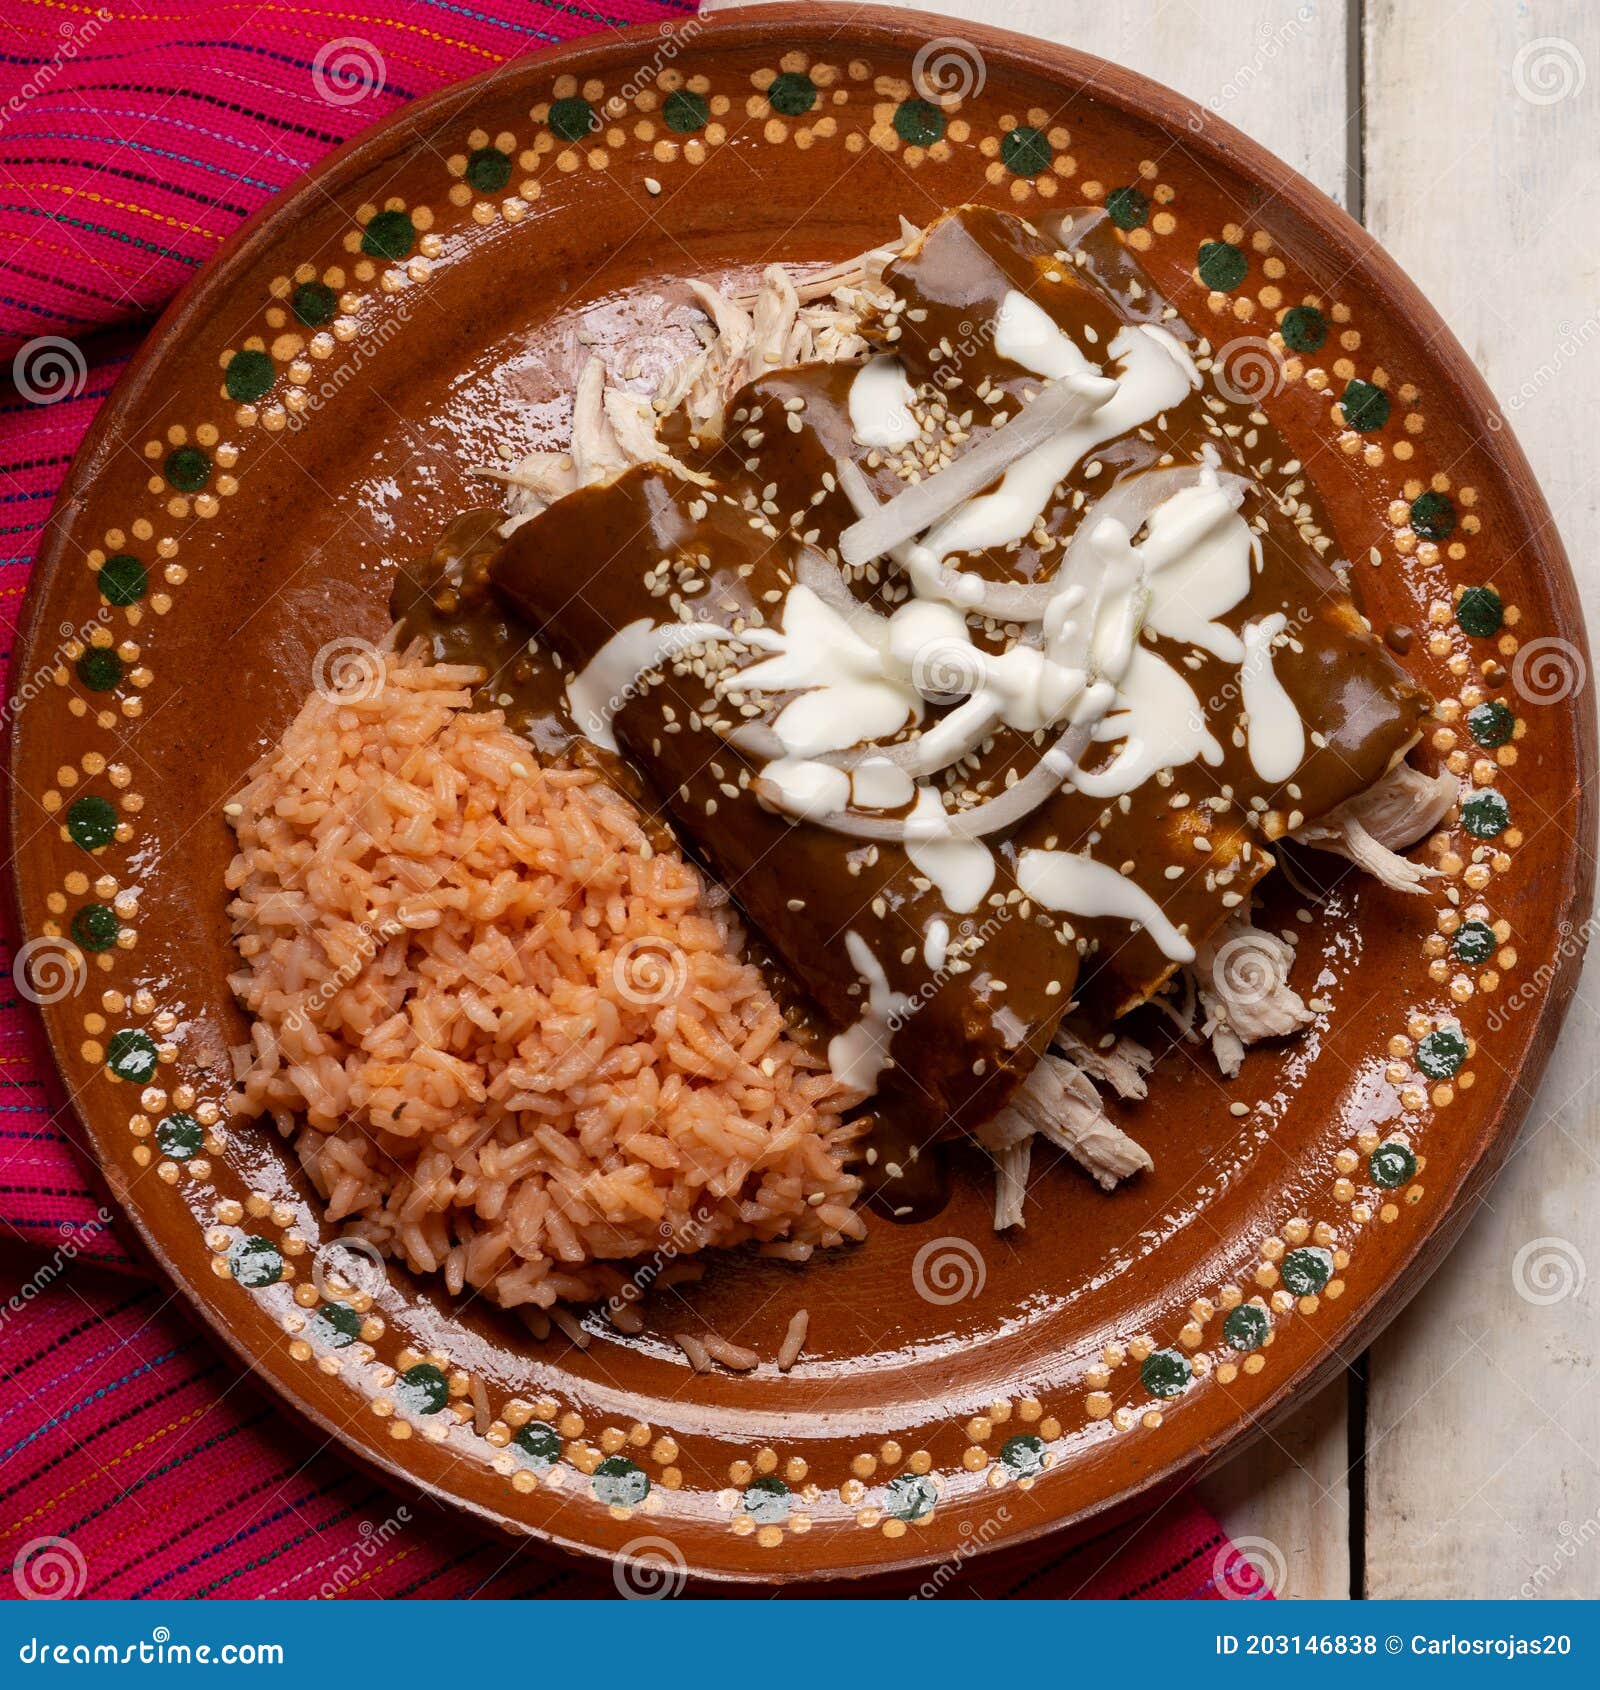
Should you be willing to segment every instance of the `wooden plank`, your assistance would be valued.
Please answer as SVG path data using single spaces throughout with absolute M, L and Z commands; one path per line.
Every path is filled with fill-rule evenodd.
M 1368 1434 L 1367 1591 L 1385 1597 L 1600 1596 L 1600 1402 L 1594 1289 L 1558 1295 L 1600 1275 L 1600 1178 L 1593 1054 L 1600 1031 L 1600 966 L 1591 960 L 1572 1017 L 1514 1159 L 1448 1264 L 1373 1351 Z M 1594 138 L 1600 115 L 1600 10 L 1545 0 L 1509 7 L 1444 0 L 1367 0 L 1367 223 L 1446 317 L 1501 399 L 1552 505 L 1590 607 L 1600 604 L 1600 507 L 1592 471 L 1594 418 L 1600 403 L 1600 310 L 1594 270 L 1600 230 Z
M 1351 1595 L 1349 1449 L 1346 1381 L 1342 1377 L 1248 1451 L 1202 1476 L 1197 1494 L 1216 1514 L 1240 1550 L 1250 1558 L 1277 1596 L 1284 1598 L 1342 1598 Z
M 947 0 L 936 9 L 951 15 L 949 34 L 960 36 L 960 19 L 979 19 L 1066 44 L 1131 67 L 1197 100 L 1259 140 L 1344 204 L 1351 175 L 1346 12 L 1343 5 L 1290 7 L 1281 0 L 1243 0 L 1207 9 L 1203 24 L 1193 9 L 1155 0 L 1126 0 L 1115 6 L 1091 5 L 1082 0 L 1013 0 L 1000 12 L 989 0 Z M 1306 1597 L 1341 1597 L 1349 1594 L 1346 1396 L 1342 1383 L 1323 1393 L 1302 1415 L 1204 1478 L 1199 1493 L 1259 1562 L 1282 1593 Z M 721 0 L 706 0 L 704 11 L 727 10 Z

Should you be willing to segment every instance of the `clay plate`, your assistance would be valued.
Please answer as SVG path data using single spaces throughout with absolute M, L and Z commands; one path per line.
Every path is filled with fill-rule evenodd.
M 511 1532 L 726 1578 L 777 1580 L 907 1569 L 1053 1530 L 1174 1480 L 1311 1389 L 1389 1319 L 1441 1257 L 1512 1141 L 1573 989 L 1592 889 L 1594 719 L 1572 576 L 1524 460 L 1469 359 L 1393 264 L 1330 201 L 1211 114 L 1121 69 L 1011 35 L 917 15 L 795 6 L 661 32 L 629 31 L 517 63 L 410 107 L 330 160 L 248 227 L 172 307 L 101 413 L 65 487 L 34 575 L 15 674 L 37 678 L 13 728 L 12 844 L 26 970 L 68 1089 L 116 1197 L 201 1316 L 290 1403 L 366 1462 Z M 1257 388 L 1321 493 L 1373 624 L 1410 630 L 1408 662 L 1442 702 L 1420 756 L 1461 774 L 1463 808 L 1419 853 L 1443 871 L 1425 896 L 1399 898 L 1319 860 L 1332 889 L 1303 925 L 1296 985 L 1329 1007 L 1302 1042 L 1253 1054 L 1231 1088 L 1195 1053 L 1168 1056 L 1136 1121 L 1157 1172 L 1108 1198 L 1067 1166 L 1037 1177 L 1024 1235 L 995 1239 L 976 1161 L 946 1211 L 917 1226 L 874 1220 L 866 1246 L 804 1269 L 730 1257 L 692 1294 L 698 1318 L 772 1356 L 794 1308 L 812 1311 L 809 1352 L 791 1374 L 693 1375 L 667 1337 L 684 1312 L 665 1294 L 637 1340 L 592 1317 L 586 1352 L 395 1269 L 326 1310 L 327 1230 L 276 1134 L 226 1120 L 227 1048 L 245 1033 L 229 995 L 222 803 L 285 725 L 340 639 L 380 637 L 391 576 L 484 494 L 464 466 L 560 438 L 580 329 L 649 363 L 684 329 L 675 280 L 838 259 L 968 198 L 1027 211 L 1104 202 L 1163 288 Z M 493 1425 L 475 1430 L 470 1376 L 485 1386 Z M 1296 925 L 1303 898 L 1288 890 L 1273 925 Z

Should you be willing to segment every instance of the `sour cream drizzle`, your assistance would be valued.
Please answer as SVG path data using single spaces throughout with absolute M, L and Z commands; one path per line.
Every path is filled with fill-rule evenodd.
M 1017 883 L 1023 894 L 1048 908 L 1088 917 L 1117 917 L 1144 926 L 1169 960 L 1185 964 L 1194 960 L 1194 948 L 1149 895 L 1116 869 L 1087 857 L 1061 851 L 1022 850 L 1017 863 Z
M 890 988 L 884 968 L 869 945 L 853 928 L 845 934 L 846 949 L 852 965 L 868 986 L 868 1003 L 862 1015 L 853 1025 L 829 1040 L 828 1061 L 832 1074 L 843 1083 L 869 1094 L 874 1091 L 883 1068 L 888 1064 L 893 1020 L 911 1008 L 911 998 Z
M 615 753 L 618 749 L 611 726 L 616 713 L 635 695 L 640 676 L 676 656 L 709 642 L 732 637 L 719 627 L 682 623 L 656 624 L 642 617 L 619 629 L 567 685 L 567 704 L 574 721 L 596 745 Z
M 853 380 L 848 393 L 848 410 L 853 434 L 860 445 L 871 448 L 898 449 L 910 443 L 921 432 L 913 412 L 915 394 L 898 359 L 891 356 L 878 356 L 867 360 Z
M 1306 737 L 1302 717 L 1273 670 L 1272 643 L 1287 628 L 1287 616 L 1277 613 L 1245 626 L 1243 640 L 1245 654 L 1240 673 L 1243 704 L 1247 717 L 1247 750 L 1258 775 L 1265 781 L 1281 782 L 1290 779 L 1305 755 Z

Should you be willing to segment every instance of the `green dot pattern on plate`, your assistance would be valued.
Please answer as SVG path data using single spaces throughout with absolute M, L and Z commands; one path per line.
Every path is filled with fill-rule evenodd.
M 810 111 L 817 101 L 818 93 L 817 86 L 807 74 L 796 72 L 784 72 L 775 77 L 767 90 L 767 99 L 773 111 L 786 117 L 799 117 Z
M 320 281 L 311 281 L 300 284 L 293 290 L 290 300 L 291 308 L 296 318 L 306 327 L 321 328 L 332 320 L 337 310 L 337 296 L 332 288 Z
M 1435 542 L 1447 539 L 1456 526 L 1457 517 L 1453 501 L 1445 494 L 1430 490 L 1421 494 L 1411 502 L 1409 517 L 1411 528 L 1421 537 Z
M 709 120 L 710 112 L 708 103 L 702 95 L 689 89 L 679 88 L 669 93 L 662 104 L 662 117 L 667 126 L 676 133 L 694 133 L 704 128 Z
M 896 109 L 893 119 L 893 126 L 900 139 L 908 145 L 926 147 L 934 144 L 944 137 L 947 124 L 946 114 L 937 106 L 926 99 L 913 97 L 903 100 Z
M 593 1491 L 599 1502 L 614 1507 L 633 1507 L 644 1501 L 650 1489 L 650 1478 L 637 1464 L 623 1457 L 613 1456 L 603 1461 L 595 1468 L 591 1481 Z
M 1234 1308 L 1224 1320 L 1223 1334 L 1226 1341 L 1235 1351 L 1252 1352 L 1262 1347 L 1270 1331 L 1270 1319 L 1266 1311 L 1258 1305 L 1246 1303 Z
M 154 1075 L 158 1062 L 157 1047 L 147 1034 L 137 1029 L 122 1029 L 112 1034 L 107 1044 L 107 1067 L 117 1078 L 143 1085 Z
M 1046 1445 L 1036 1434 L 1022 1433 L 1007 1439 L 1000 1449 L 999 1458 L 1002 1464 L 1018 1477 L 1029 1477 L 1042 1470 Z
M 1510 708 L 1501 700 L 1489 700 L 1473 708 L 1467 715 L 1467 725 L 1474 740 L 1481 746 L 1492 749 L 1505 745 L 1513 736 L 1515 729 L 1515 717 Z
M 1202 283 L 1213 291 L 1228 292 L 1238 287 L 1245 279 L 1248 272 L 1248 261 L 1240 246 L 1224 241 L 1203 242 L 1198 251 L 1197 270 Z
M 158 1145 L 164 1155 L 178 1161 L 186 1161 L 197 1155 L 203 1147 L 203 1127 L 191 1114 L 178 1112 L 163 1118 L 155 1127 L 155 1137 Z
M 1390 412 L 1390 402 L 1386 393 L 1374 384 L 1360 379 L 1353 379 L 1347 384 L 1340 401 L 1347 426 L 1359 433 L 1369 433 L 1380 429 L 1387 423 Z
M 774 1474 L 754 1478 L 744 1492 L 742 1510 L 760 1524 L 777 1524 L 787 1519 L 791 1508 L 791 1494 L 789 1486 Z
M 1416 1050 L 1417 1065 L 1427 1077 L 1437 1080 L 1447 1079 L 1455 1075 L 1466 1059 L 1468 1048 L 1465 1040 L 1459 1030 L 1447 1027 L 1438 1029 L 1419 1040 Z
M 114 911 L 104 904 L 91 902 L 82 906 L 72 917 L 70 929 L 73 940 L 86 952 L 97 953 L 110 949 L 116 942 L 120 929 L 120 922 Z
M 235 352 L 224 371 L 224 385 L 229 398 L 238 403 L 252 403 L 264 397 L 271 388 L 276 377 L 276 369 L 270 356 L 263 351 L 247 348 Z
M 1509 804 L 1501 793 L 1492 789 L 1480 792 L 1467 799 L 1461 806 L 1461 821 L 1464 828 L 1476 838 L 1487 840 L 1495 838 L 1502 834 L 1510 824 Z
M 101 596 L 110 604 L 121 607 L 131 606 L 139 601 L 148 589 L 147 573 L 141 561 L 131 554 L 119 553 L 108 558 L 98 571 L 97 580 Z
M 414 224 L 409 214 L 402 210 L 394 209 L 379 212 L 370 219 L 363 230 L 360 245 L 363 252 L 372 257 L 394 261 L 407 257 L 412 251 L 416 237 Z
M 562 1449 L 562 1441 L 555 1428 L 541 1421 L 530 1421 L 513 1433 L 512 1442 L 528 1463 L 539 1469 L 548 1468 L 560 1460 Z
M 85 850 L 97 850 L 112 841 L 118 824 L 116 810 L 108 800 L 98 795 L 85 795 L 72 802 L 67 811 L 66 827 L 70 838 Z
M 925 1517 L 935 1508 L 938 1497 L 937 1486 L 930 1476 L 902 1472 L 886 1486 L 886 1511 L 894 1517 L 910 1523 Z
M 108 647 L 91 646 L 82 653 L 74 665 L 79 679 L 87 689 L 99 692 L 113 692 L 122 682 L 124 668 L 122 660 L 114 650 Z
M 1159 1398 L 1171 1398 L 1182 1394 L 1191 1382 L 1192 1368 L 1189 1359 L 1174 1349 L 1157 1350 L 1146 1358 L 1141 1367 L 1141 1379 L 1147 1392 Z
M 1497 941 L 1493 930 L 1483 922 L 1469 920 L 1463 923 L 1455 935 L 1453 942 L 1454 955 L 1462 962 L 1474 966 L 1487 962 L 1496 949 Z
M 282 1278 L 285 1264 L 280 1250 L 271 1240 L 260 1236 L 248 1236 L 235 1241 L 228 1253 L 229 1266 L 236 1281 L 247 1289 L 263 1289 L 277 1283 Z
M 1002 163 L 1016 176 L 1031 178 L 1048 169 L 1052 161 L 1053 153 L 1047 138 L 1041 130 L 1025 125 L 1019 125 L 1002 136 L 1000 152 Z
M 338 1302 L 329 1302 L 321 1305 L 309 1324 L 311 1339 L 327 1348 L 340 1349 L 347 1347 L 359 1337 L 362 1319 L 350 1305 Z
M 1503 605 L 1499 595 L 1492 587 L 1474 586 L 1464 590 L 1456 606 L 1456 619 L 1463 632 L 1475 638 L 1490 638 L 1500 631 L 1503 621 Z
M 466 181 L 476 190 L 483 193 L 494 193 L 504 188 L 509 181 L 512 167 L 511 157 L 498 147 L 486 146 L 477 149 L 469 156 L 465 171 Z
M 551 105 L 547 120 L 549 127 L 559 140 L 570 143 L 579 142 L 599 127 L 599 120 L 591 104 L 580 96 L 571 96 L 556 100 Z
M 1114 226 L 1126 232 L 1144 226 L 1148 218 L 1151 202 L 1148 195 L 1135 186 L 1124 186 L 1112 190 L 1106 195 L 1105 208 Z
M 183 446 L 175 449 L 166 456 L 163 471 L 166 480 L 176 491 L 194 494 L 204 488 L 209 481 L 212 467 L 210 457 L 198 447 Z
M 1331 1278 L 1333 1267 L 1331 1252 L 1319 1247 L 1304 1247 L 1290 1251 L 1281 1263 L 1280 1274 L 1284 1287 L 1297 1296 L 1309 1296 L 1321 1292 Z
M 1327 340 L 1328 326 L 1324 314 L 1316 307 L 1303 305 L 1287 310 L 1280 324 L 1280 332 L 1287 348 L 1299 354 L 1312 354 L 1319 350 Z
M 1415 1156 L 1408 1146 L 1397 1141 L 1389 1141 L 1377 1147 L 1369 1157 L 1369 1169 L 1372 1179 L 1378 1186 L 1388 1189 L 1396 1188 L 1409 1182 L 1417 1173 L 1417 1164 Z
M 445 1407 L 449 1396 L 448 1383 L 442 1371 L 434 1364 L 425 1362 L 416 1364 L 402 1372 L 393 1387 L 398 1406 L 408 1413 L 427 1416 L 438 1413 Z

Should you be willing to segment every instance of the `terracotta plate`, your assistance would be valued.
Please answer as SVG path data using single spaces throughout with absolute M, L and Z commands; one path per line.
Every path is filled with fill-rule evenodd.
M 773 1580 L 928 1564 L 1065 1525 L 1174 1478 L 1308 1390 L 1416 1291 L 1504 1156 L 1573 990 L 1589 900 L 1595 734 L 1574 587 L 1548 512 L 1481 379 L 1435 315 L 1364 233 L 1311 187 L 1211 115 L 1120 69 L 1015 37 L 910 14 L 795 7 L 663 33 L 629 32 L 522 62 L 404 110 L 269 208 L 177 302 L 104 409 L 73 470 L 36 570 L 16 674 L 38 678 L 13 730 L 13 833 L 27 982 L 107 1179 L 157 1256 L 215 1329 L 290 1402 L 366 1461 L 512 1531 L 727 1577 Z M 1424 897 L 1398 898 L 1346 874 L 1317 905 L 1287 889 L 1273 925 L 1304 923 L 1296 983 L 1327 1009 L 1302 1042 L 1251 1054 L 1233 1087 L 1181 1048 L 1163 1062 L 1137 1128 L 1158 1169 L 1109 1198 L 1066 1166 L 1037 1178 L 1025 1234 L 996 1240 L 977 1161 L 942 1215 L 912 1227 L 874 1220 L 865 1246 L 808 1268 L 728 1257 L 693 1294 L 701 1319 L 773 1355 L 793 1309 L 812 1311 L 809 1352 L 792 1374 L 692 1375 L 671 1343 L 672 1308 L 633 1340 L 592 1319 L 590 1347 L 533 1342 L 517 1322 L 396 1270 L 329 1306 L 327 1230 L 276 1134 L 225 1120 L 229 1047 L 245 1033 L 229 995 L 223 802 L 293 714 L 334 641 L 381 636 L 390 578 L 464 508 L 487 502 L 465 465 L 560 438 L 581 335 L 647 364 L 684 332 L 675 280 L 842 258 L 945 206 L 978 197 L 1021 211 L 1103 203 L 1145 263 L 1286 433 L 1328 507 L 1366 609 L 1442 702 L 1420 755 L 1461 775 L 1461 810 L 1420 852 L 1442 872 Z

